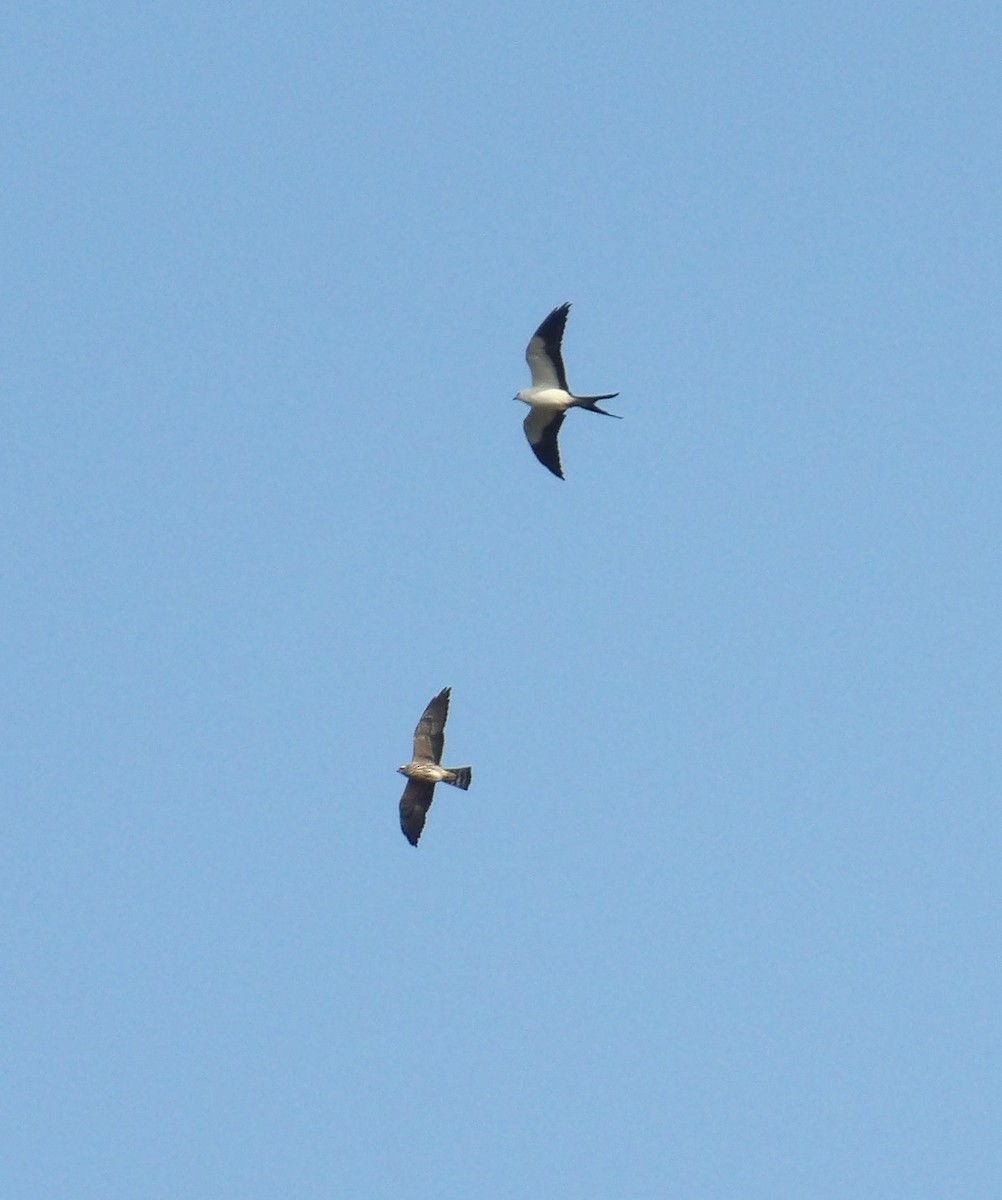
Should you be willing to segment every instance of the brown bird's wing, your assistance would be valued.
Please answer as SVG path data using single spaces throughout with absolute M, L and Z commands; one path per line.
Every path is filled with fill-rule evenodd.
M 441 762 L 444 749 L 444 731 L 448 713 L 451 688 L 446 687 L 429 702 L 415 730 L 414 737 L 413 760 L 428 759 L 437 764 Z
M 400 823 L 402 831 L 411 845 L 417 846 L 426 818 L 427 812 L 433 800 L 435 785 L 414 779 L 409 779 L 399 804 Z

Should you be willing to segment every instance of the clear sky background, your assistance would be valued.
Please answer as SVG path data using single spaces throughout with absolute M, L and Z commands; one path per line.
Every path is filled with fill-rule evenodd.
M 3 115 L 2 721 L 2 1192 L 6 1200 L 257 1200 L 265 1198 L 997 1198 L 1002 1187 L 999 862 L 1002 851 L 1000 148 L 1002 20 L 997 3 L 221 3 L 16 5 L 0 21 Z M 573 412 L 561 434 L 566 483 L 535 462 L 521 432 L 526 340 L 563 300 L 574 301 L 564 349 L 573 388 L 619 392 L 620 422 Z M 402 839 L 396 812 L 413 727 L 428 698 L 453 686 L 446 761 L 474 764 L 470 793 L 440 787 L 419 849 Z

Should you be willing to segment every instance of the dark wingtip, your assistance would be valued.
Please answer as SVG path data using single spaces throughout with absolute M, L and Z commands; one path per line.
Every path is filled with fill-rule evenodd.
M 564 477 L 559 459 L 555 462 L 549 461 L 539 453 L 536 446 L 530 446 L 538 461 L 550 472 L 559 479 L 564 480 Z

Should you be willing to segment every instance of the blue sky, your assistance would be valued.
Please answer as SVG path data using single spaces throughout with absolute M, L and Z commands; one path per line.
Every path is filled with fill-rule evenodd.
M 996 4 L 458 4 L 24 4 L 2 17 L 3 199 L 2 652 L 3 1156 L 5 1198 L 606 1198 L 997 1197 L 1000 1178 L 1000 695 L 1000 32 Z M 565 347 L 572 387 L 618 392 L 619 423 L 572 413 L 561 434 L 566 483 L 539 467 L 521 435 L 524 344 L 543 315 L 573 300 Z M 475 766 L 470 793 L 441 788 L 417 852 L 397 829 L 398 776 L 420 709 L 445 684 L 454 688 L 446 758 Z

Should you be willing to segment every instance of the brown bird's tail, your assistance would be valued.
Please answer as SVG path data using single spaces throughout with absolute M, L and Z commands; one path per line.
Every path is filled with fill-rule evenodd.
M 472 767 L 461 767 L 459 768 L 448 768 L 450 776 L 443 781 L 466 791 L 470 786 L 472 778 Z
M 615 398 L 619 393 L 592 396 L 574 397 L 570 407 L 580 407 L 590 411 L 613 417 L 617 419 L 622 419 L 619 414 L 613 414 L 599 407 L 597 401 Z

